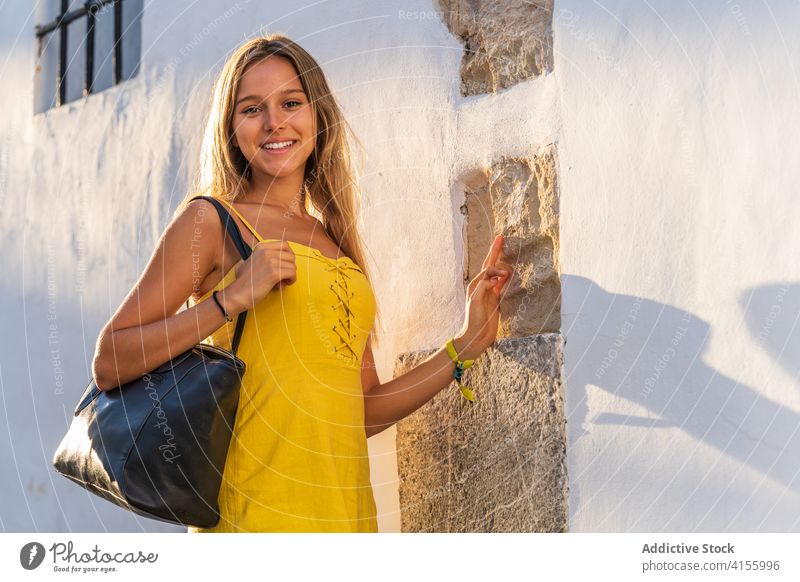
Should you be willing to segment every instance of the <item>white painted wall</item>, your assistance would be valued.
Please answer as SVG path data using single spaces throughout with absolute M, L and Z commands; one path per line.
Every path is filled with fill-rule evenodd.
M 570 482 L 570 526 L 573 531 L 670 530 L 797 531 L 800 392 L 797 387 L 799 337 L 795 330 L 800 292 L 796 262 L 799 238 L 788 225 L 799 209 L 792 193 L 798 170 L 789 163 L 797 149 L 798 40 L 787 27 L 799 17 L 790 2 L 606 2 L 601 5 L 570 0 L 556 2 L 556 73 L 489 96 L 460 99 L 458 92 L 462 47 L 442 25 L 430 2 L 326 2 L 315 6 L 253 1 L 176 3 L 147 1 L 142 26 L 143 61 L 139 75 L 125 84 L 41 115 L 33 116 L 34 17 L 26 3 L 3 3 L 0 13 L 0 203 L 0 239 L 4 253 L 0 295 L 5 333 L 0 338 L 0 433 L 0 466 L 12 468 L 0 482 L 0 528 L 4 531 L 130 531 L 171 529 L 112 507 L 51 472 L 50 459 L 86 381 L 97 333 L 132 285 L 195 172 L 212 79 L 229 51 L 259 30 L 287 32 L 319 59 L 365 149 L 363 231 L 376 266 L 376 292 L 386 317 L 385 339 L 376 353 L 382 380 L 389 380 L 398 353 L 439 346 L 459 327 L 463 316 L 458 175 L 506 155 L 533 156 L 541 145 L 557 141 L 561 176 L 563 301 Z M 393 429 L 369 440 L 381 531 L 399 530 Z
M 82 490 L 50 470 L 50 460 L 87 380 L 97 334 L 139 276 L 158 238 L 198 168 L 200 142 L 213 80 L 228 53 L 246 38 L 260 32 L 284 32 L 299 42 L 319 60 L 366 152 L 363 174 L 364 235 L 375 264 L 375 290 L 387 324 L 376 356 L 381 379 L 390 380 L 398 353 L 441 346 L 463 322 L 462 250 L 459 189 L 452 181 L 465 170 L 503 155 L 533 155 L 540 144 L 552 142 L 557 88 L 553 78 L 521 85 L 494 97 L 461 99 L 458 94 L 463 46 L 446 31 L 430 1 L 394 2 L 337 1 L 300 5 L 274 1 L 217 3 L 208 0 L 185 3 L 147 1 L 142 22 L 143 58 L 139 75 L 124 84 L 40 115 L 33 116 L 34 17 L 26 3 L 4 3 L 0 9 L 0 73 L 5 89 L 0 94 L 0 208 L 4 274 L 0 287 L 5 332 L 0 339 L 0 374 L 4 413 L 0 418 L 0 466 L 12 468 L 0 483 L 0 529 L 7 531 L 149 531 L 175 528 L 128 514 Z M 399 531 L 394 428 L 370 439 L 372 474 L 381 531 Z M 497 129 L 511 126 L 520 129 L 515 133 Z
M 567 339 L 565 362 L 569 441 L 570 523 L 571 531 L 800 531 L 800 356 L 800 283 L 797 185 L 800 181 L 798 115 L 800 40 L 792 28 L 800 19 L 800 6 L 791 1 L 638 2 L 611 0 L 600 3 L 566 0 L 555 3 L 556 73 L 561 94 L 563 125 L 560 141 L 563 329 Z

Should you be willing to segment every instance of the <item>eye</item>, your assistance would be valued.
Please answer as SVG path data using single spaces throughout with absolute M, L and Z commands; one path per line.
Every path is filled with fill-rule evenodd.
M 299 101 L 295 100 L 292 100 L 285 103 L 288 105 L 293 103 L 298 105 L 302 105 L 303 104 Z
M 253 106 L 251 106 L 241 112 L 246 114 L 249 113 L 251 110 L 256 109 L 257 109 L 257 107 Z

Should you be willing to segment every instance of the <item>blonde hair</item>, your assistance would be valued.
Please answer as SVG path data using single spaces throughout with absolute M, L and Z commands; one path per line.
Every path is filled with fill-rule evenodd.
M 345 118 L 317 61 L 299 45 L 282 34 L 255 37 L 239 46 L 226 61 L 214 84 L 212 102 L 201 152 L 200 172 L 191 193 L 182 200 L 175 212 L 177 216 L 189 199 L 199 194 L 216 197 L 234 203 L 245 191 L 245 183 L 251 179 L 252 171 L 247 160 L 239 149 L 233 146 L 233 122 L 235 101 L 244 72 L 250 65 L 272 56 L 280 57 L 292 64 L 311 105 L 316 131 L 315 149 L 306 161 L 302 202 L 307 212 L 319 216 L 326 233 L 361 269 L 371 282 L 365 260 L 363 245 L 357 228 L 358 206 L 358 189 L 354 179 L 355 171 L 348 137 L 361 145 Z M 370 338 L 377 346 L 380 316 L 377 310 Z

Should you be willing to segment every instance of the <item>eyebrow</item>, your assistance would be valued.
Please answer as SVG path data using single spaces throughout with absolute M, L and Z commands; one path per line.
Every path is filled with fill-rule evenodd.
M 290 89 L 286 89 L 278 92 L 281 94 L 305 93 L 303 89 L 292 88 Z M 235 103 L 235 107 L 241 103 L 248 100 L 255 99 L 259 99 L 259 97 L 255 95 L 250 95 L 243 97 L 239 98 Z

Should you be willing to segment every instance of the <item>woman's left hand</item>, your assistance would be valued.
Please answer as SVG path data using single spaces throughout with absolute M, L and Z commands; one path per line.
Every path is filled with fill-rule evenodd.
M 465 321 L 461 331 L 454 339 L 454 346 L 460 360 L 475 359 L 481 354 L 495 341 L 499 324 L 499 305 L 502 298 L 502 293 L 513 272 L 510 266 L 499 261 L 503 255 L 504 235 L 497 235 L 482 266 L 482 270 L 470 283 L 467 289 L 467 301 Z

